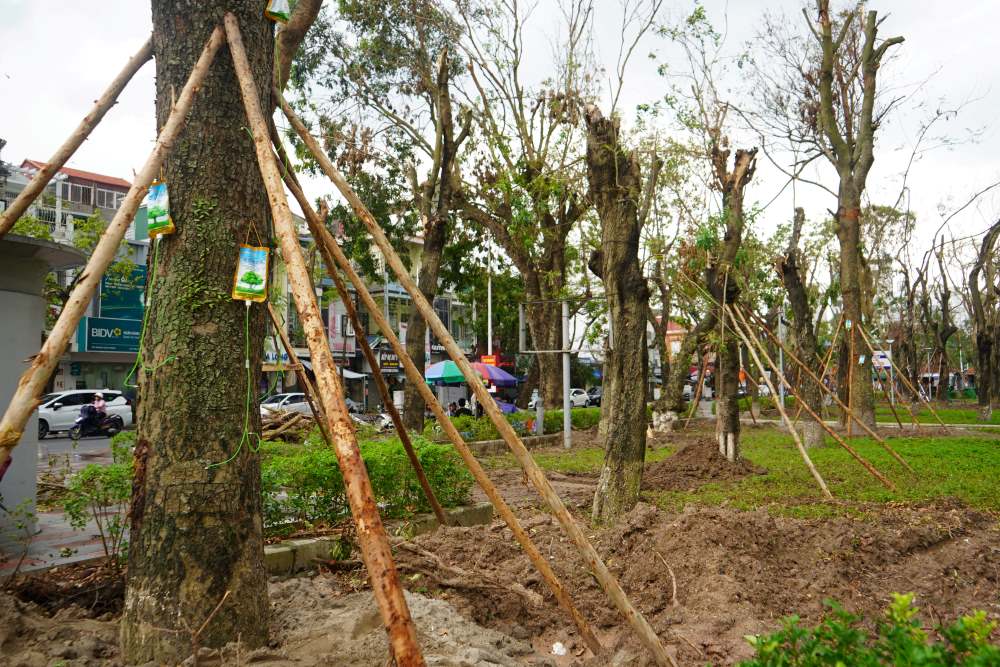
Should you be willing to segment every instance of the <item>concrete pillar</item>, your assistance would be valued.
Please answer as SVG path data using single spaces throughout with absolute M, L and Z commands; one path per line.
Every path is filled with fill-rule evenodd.
M 45 329 L 46 302 L 43 296 L 45 275 L 51 270 L 82 265 L 86 257 L 75 248 L 57 243 L 8 234 L 0 240 L 0 312 L 5 313 L 4 324 L 0 328 L 0 409 L 5 409 L 14 393 L 18 380 L 27 367 L 26 360 L 39 351 Z M 37 487 L 38 445 L 37 416 L 31 416 L 19 445 L 14 449 L 10 466 L 0 482 L 0 493 L 4 507 L 10 512 L 21 506 L 34 513 Z M 0 544 L 17 538 L 14 524 L 17 518 L 0 509 Z

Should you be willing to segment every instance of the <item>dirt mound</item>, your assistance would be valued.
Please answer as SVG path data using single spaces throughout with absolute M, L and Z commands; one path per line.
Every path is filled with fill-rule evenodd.
M 781 617 L 795 613 L 812 623 L 819 619 L 824 598 L 836 598 L 850 610 L 876 616 L 886 607 L 890 592 L 913 592 L 935 622 L 953 619 L 976 608 L 997 615 L 996 591 L 1000 581 L 1000 551 L 995 546 L 999 533 L 995 519 L 955 504 L 873 508 L 869 521 L 845 518 L 804 520 L 770 516 L 766 511 L 742 512 L 726 508 L 691 507 L 678 514 L 667 514 L 651 506 L 641 504 L 613 528 L 596 534 L 595 545 L 634 603 L 685 664 L 731 664 L 751 655 L 744 636 L 775 630 Z M 516 637 L 532 637 L 539 652 L 556 640 L 572 646 L 580 645 L 575 631 L 505 527 L 496 525 L 482 528 L 452 528 L 417 538 L 416 543 L 446 564 L 472 571 L 468 588 L 453 580 L 446 585 L 424 577 L 420 585 L 431 591 L 447 595 L 455 606 L 479 623 Z M 583 613 L 596 628 L 608 651 L 586 664 L 644 664 L 642 651 L 557 525 L 545 514 L 526 519 L 534 538 Z M 511 590 L 516 583 L 539 596 L 540 604 Z M 412 556 L 400 549 L 396 556 L 405 572 Z M 488 580 L 489 588 L 470 585 Z
M 121 610 L 124 602 L 125 580 L 124 570 L 107 567 L 102 564 L 80 564 L 54 568 L 41 573 L 30 573 L 20 576 L 15 584 L 10 587 L 10 591 L 23 602 L 35 603 L 50 613 L 70 607 L 78 608 L 75 613 L 84 613 L 91 618 L 97 618 L 108 614 L 117 615 Z
M 716 443 L 709 439 L 701 439 L 687 445 L 668 458 L 645 467 L 642 483 L 643 490 L 691 490 L 710 482 L 737 480 L 750 475 L 767 473 L 765 469 L 755 466 L 747 460 L 742 460 L 734 464 L 725 459 L 718 451 Z

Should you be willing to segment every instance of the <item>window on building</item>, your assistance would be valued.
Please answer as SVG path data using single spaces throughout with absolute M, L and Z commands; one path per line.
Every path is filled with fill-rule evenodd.
M 448 299 L 434 299 L 434 309 L 438 317 L 447 329 L 451 330 L 450 303 Z
M 63 183 L 62 198 L 72 202 L 88 205 L 93 205 L 93 189 L 91 186 L 68 183 Z
M 103 189 L 97 188 L 95 195 L 95 205 L 102 208 L 116 210 L 120 207 L 125 195 L 117 191 Z

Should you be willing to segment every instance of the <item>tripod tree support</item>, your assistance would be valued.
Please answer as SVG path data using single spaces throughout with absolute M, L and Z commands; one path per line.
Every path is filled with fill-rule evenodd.
M 286 185 L 300 205 L 314 239 L 315 239 L 328 274 L 333 281 L 344 305 L 362 351 L 372 370 L 373 378 L 386 410 L 393 422 L 394 426 L 427 500 L 440 525 L 450 525 L 450 519 L 437 499 L 415 451 L 408 433 L 394 404 L 382 371 L 367 340 L 366 333 L 342 278 L 336 269 L 336 263 L 325 239 L 320 239 L 324 232 L 330 234 L 306 198 L 294 173 L 285 168 L 282 172 Z M 274 144 L 283 158 L 283 151 L 278 143 Z
M 283 98 L 279 97 L 281 106 L 292 125 L 323 170 L 350 204 L 387 260 L 402 285 L 438 340 L 461 371 L 478 400 L 532 483 L 581 554 L 588 567 L 618 610 L 632 627 L 640 641 L 651 654 L 658 665 L 677 665 L 647 621 L 634 606 L 571 515 L 508 421 L 504 417 L 467 359 L 413 280 L 377 222 Z
M 927 407 L 934 416 L 940 425 L 947 431 L 948 427 L 934 408 L 912 384 L 906 376 L 890 357 L 890 362 L 896 371 L 896 376 L 901 378 L 906 384 L 908 389 Z M 864 329 L 859 327 L 860 334 L 864 339 L 871 349 L 872 344 Z
M 406 603 L 392 556 L 387 535 L 379 514 L 370 482 L 362 459 L 327 339 L 296 229 L 284 192 L 279 167 L 272 151 L 268 129 L 235 16 L 227 12 L 224 21 L 229 47 L 244 103 L 264 184 L 267 191 L 280 250 L 286 266 L 290 287 L 311 355 L 323 409 L 326 415 L 332 443 L 344 478 L 346 493 L 355 523 L 359 544 L 375 598 L 388 633 L 392 655 L 399 667 L 417 667 L 425 665 L 417 640 L 417 633 Z
M 799 452 L 812 476 L 819 486 L 824 496 L 828 499 L 833 499 L 833 496 L 824 480 L 816 468 L 798 434 L 781 401 L 777 401 L 776 405 L 782 418 L 789 430 Z M 742 329 L 733 315 L 732 307 L 727 304 L 726 309 L 733 324 L 734 330 L 747 347 L 749 353 L 752 357 L 773 396 L 776 396 L 775 387 L 769 377 L 765 367 L 758 356 L 751 341 L 750 334 Z M 785 382 L 785 377 L 779 373 L 779 382 Z M 761 345 L 757 339 L 757 345 Z M 770 358 L 767 363 L 771 363 Z
M 776 371 L 779 376 L 779 381 L 785 382 L 799 403 L 803 405 L 811 417 L 821 425 L 843 448 L 888 489 L 896 491 L 895 485 L 829 427 L 821 417 L 797 395 L 780 371 Z M 736 323 L 736 315 L 741 320 L 747 335 L 755 341 L 768 363 L 774 367 L 773 361 L 767 353 L 764 345 L 752 332 L 748 322 L 738 310 L 733 309 L 730 314 L 731 319 Z M 797 434 L 792 423 L 789 426 L 793 436 L 797 438 Z
M 319 220 L 298 184 L 294 180 L 292 171 L 287 168 L 284 172 L 286 184 L 301 206 L 332 278 L 339 266 L 354 287 L 378 328 L 400 360 L 407 378 L 417 389 L 425 403 L 433 412 L 445 435 L 449 439 L 484 492 L 540 574 L 557 601 L 571 618 L 587 646 L 596 655 L 603 649 L 587 622 L 573 603 L 571 598 L 546 559 L 541 553 L 450 420 L 444 410 L 385 318 L 382 310 L 374 301 L 364 282 L 354 269 L 332 235 Z
M 914 473 L 913 468 L 887 443 L 885 439 L 868 426 L 863 420 L 859 419 L 849 407 L 832 391 L 824 385 L 819 377 L 796 355 L 788 349 L 784 345 L 765 325 L 763 328 L 767 335 L 792 359 L 798 364 L 823 391 L 827 391 L 843 410 L 847 412 L 848 417 L 859 425 L 908 471 Z M 751 312 L 751 317 L 755 316 Z
M 89 113 L 84 117 L 71 135 L 57 150 L 17 196 L 7 209 L 0 216 L 0 238 L 7 234 L 16 222 L 41 193 L 53 177 L 89 136 L 105 115 L 117 101 L 118 97 L 136 73 L 153 55 L 152 37 L 150 37 L 129 61 L 104 92 L 95 102 Z
M 16 390 L 0 422 L 0 469 L 8 459 L 11 451 L 19 441 L 25 425 L 38 404 L 38 400 L 92 299 L 103 275 L 116 256 L 121 242 L 152 181 L 159 172 L 162 163 L 185 124 L 188 113 L 218 51 L 225 39 L 222 28 L 216 28 L 209 38 L 172 109 L 146 162 L 139 171 L 120 208 L 101 236 L 78 281 L 39 353 L 32 358 L 31 365 L 21 376 Z

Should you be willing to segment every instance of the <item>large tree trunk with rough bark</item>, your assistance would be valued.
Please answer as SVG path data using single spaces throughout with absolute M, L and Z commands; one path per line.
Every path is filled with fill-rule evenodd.
M 433 304 L 438 288 L 438 281 L 444 248 L 448 235 L 447 220 L 437 220 L 425 227 L 420 269 L 418 273 L 417 285 L 428 302 Z M 427 324 L 423 317 L 415 309 L 410 317 L 407 330 L 406 349 L 418 370 L 423 373 L 425 369 Z M 423 432 L 425 405 L 416 388 L 408 382 L 404 388 L 404 407 L 403 422 L 407 429 L 418 433 Z
M 685 411 L 685 400 L 683 394 L 684 386 L 690 374 L 690 368 L 694 355 L 698 353 L 695 361 L 700 368 L 701 362 L 701 346 L 709 332 L 717 326 L 717 312 L 716 308 L 711 308 L 692 330 L 688 331 L 682 340 L 679 352 L 674 356 L 674 361 L 671 365 L 669 376 L 664 383 L 664 394 L 662 404 L 671 419 L 677 419 Z M 692 390 L 692 399 L 696 391 Z
M 796 355 L 804 365 L 818 375 L 823 362 L 818 355 L 817 341 L 813 327 L 813 314 L 804 282 L 800 270 L 801 253 L 798 247 L 798 242 L 805 217 L 803 208 L 796 208 L 792 234 L 786 253 L 778 263 L 778 270 L 787 294 L 793 318 L 791 329 L 792 344 Z M 819 387 L 811 378 L 808 373 L 800 372 L 797 390 L 801 400 L 818 415 L 822 414 L 822 393 Z M 809 417 L 805 417 L 802 429 L 806 448 L 824 445 L 825 435 L 822 425 Z
M 260 428 L 256 401 L 265 317 L 264 305 L 246 306 L 230 297 L 239 244 L 246 239 L 269 238 L 269 210 L 230 55 L 222 48 L 164 169 L 176 233 L 161 239 L 147 301 L 149 312 L 142 357 L 149 370 L 140 374 L 136 468 L 132 508 L 127 590 L 120 632 L 124 660 L 130 663 L 178 664 L 190 654 L 190 629 L 201 626 L 227 592 L 231 594 L 199 636 L 202 646 L 220 646 L 238 638 L 247 649 L 264 645 L 268 632 L 268 603 L 263 555 L 259 458 L 243 430 L 247 412 L 251 432 Z M 270 100 L 274 49 L 273 25 L 264 18 L 258 0 L 152 1 L 157 95 L 157 127 L 163 124 L 205 41 L 227 10 L 237 14 L 262 100 Z
M 611 523 L 638 503 L 646 447 L 645 400 L 647 371 L 646 362 L 646 321 L 649 297 L 648 287 L 638 259 L 641 227 L 638 210 L 642 187 L 638 159 L 634 153 L 626 153 L 620 145 L 617 122 L 603 117 L 595 107 L 589 107 L 586 116 L 588 130 L 587 160 L 590 195 L 596 206 L 601 222 L 601 249 L 591 258 L 590 267 L 603 280 L 613 334 L 613 345 L 607 352 L 604 367 L 604 391 L 602 407 L 606 412 L 605 456 L 594 499 L 592 517 L 594 523 Z
M 875 404 L 871 376 L 872 372 L 871 357 L 858 327 L 868 327 L 863 311 L 864 295 L 862 291 L 862 266 L 860 228 L 860 194 L 854 186 L 853 179 L 849 178 L 841 182 L 839 205 L 836 218 L 837 232 L 840 248 L 840 276 L 845 328 L 849 322 L 851 326 L 845 330 L 840 356 L 842 368 L 847 380 L 843 400 L 858 418 L 871 428 L 875 428 Z M 846 426 L 849 420 L 846 412 L 842 412 L 841 421 Z

